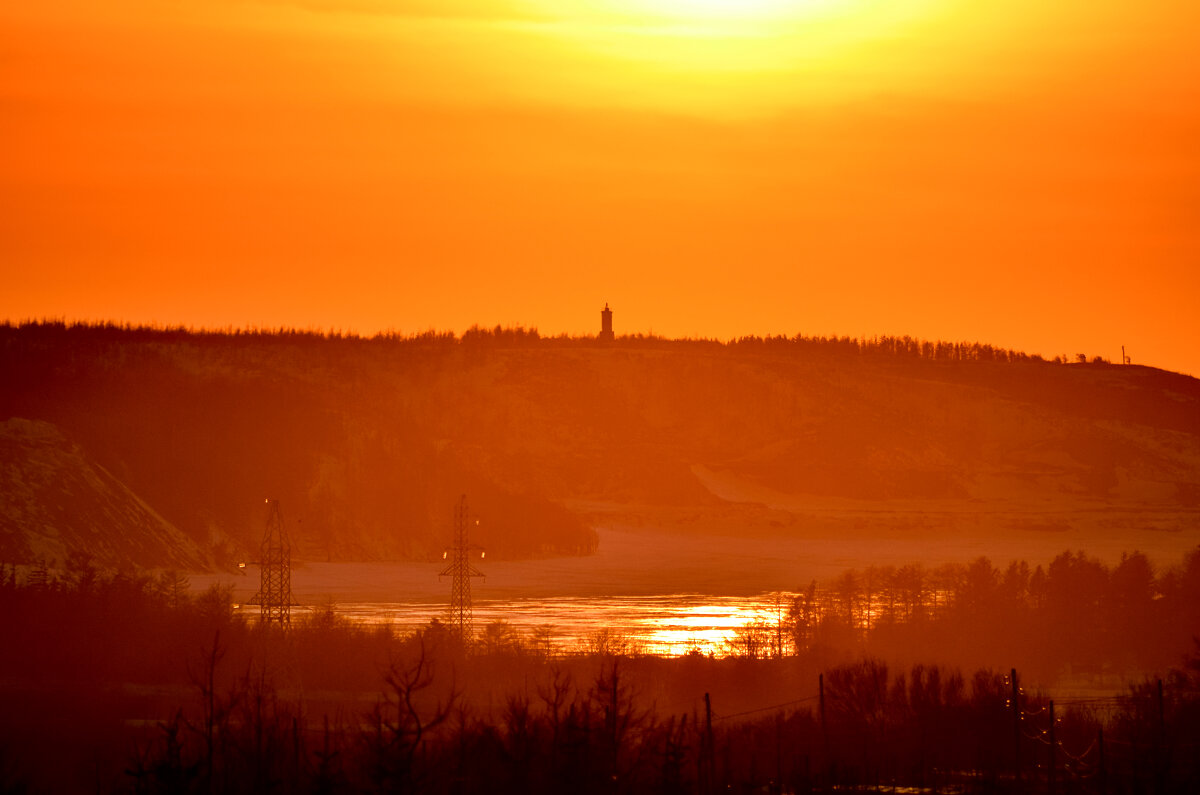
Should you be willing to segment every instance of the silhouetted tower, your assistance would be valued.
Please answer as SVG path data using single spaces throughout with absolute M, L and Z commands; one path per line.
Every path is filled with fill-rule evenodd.
M 249 604 L 260 604 L 260 621 L 266 624 L 276 623 L 284 627 L 290 626 L 290 609 L 292 605 L 290 544 L 282 517 L 278 501 L 268 499 L 269 511 L 266 529 L 260 550 L 260 589 Z
M 444 552 L 443 558 L 451 561 L 438 577 L 452 576 L 450 615 L 450 622 L 460 639 L 467 641 L 472 637 L 473 623 L 470 578 L 485 576 L 470 564 L 469 553 L 474 548 L 469 545 L 468 534 L 469 517 L 466 496 L 462 494 L 455 510 L 455 529 L 454 544 L 451 550 Z
M 607 303 L 601 313 L 601 330 L 598 336 L 598 340 L 609 342 L 614 341 L 614 335 L 612 327 L 612 312 Z

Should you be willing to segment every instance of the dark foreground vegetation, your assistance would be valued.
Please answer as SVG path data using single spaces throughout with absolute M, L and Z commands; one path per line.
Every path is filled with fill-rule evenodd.
M 1018 560 L 997 568 L 986 556 L 965 564 L 886 566 L 847 570 L 829 583 L 812 583 L 795 594 L 783 594 L 775 615 L 747 624 L 730 641 L 734 653 L 757 658 L 803 653 L 834 661 L 847 649 L 860 648 L 871 655 L 912 663 L 934 659 L 971 667 L 993 665 L 1004 659 L 1045 682 L 1065 678 L 1094 682 L 1136 671 L 1164 670 L 1200 630 L 1200 551 L 1191 551 L 1176 565 L 1157 570 L 1143 553 L 1126 553 L 1112 566 L 1083 552 L 1062 552 L 1045 567 Z
M 1130 686 L 1103 691 L 1042 689 L 1017 665 L 1018 682 L 1011 681 L 1012 658 L 997 646 L 993 664 L 975 669 L 931 663 L 903 663 L 845 649 L 836 659 L 814 646 L 763 659 L 732 646 L 729 657 L 654 658 L 631 654 L 620 638 L 599 637 L 590 648 L 567 653 L 538 637 L 522 638 L 501 624 L 485 626 L 469 651 L 438 621 L 413 634 L 349 625 L 330 606 L 285 631 L 248 624 L 234 616 L 227 592 L 217 588 L 193 595 L 182 577 L 167 573 L 154 578 L 103 574 L 82 564 L 64 578 L 0 575 L 0 792 L 265 793 L 269 792 L 626 793 L 795 792 L 912 787 L 941 792 L 1192 793 L 1200 786 L 1200 649 Z M 990 630 L 982 614 L 955 630 L 975 638 Z

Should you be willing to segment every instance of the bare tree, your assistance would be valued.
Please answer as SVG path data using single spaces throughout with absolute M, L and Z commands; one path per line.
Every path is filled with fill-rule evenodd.
M 434 666 L 428 656 L 424 640 L 420 638 L 415 660 L 407 664 L 392 663 L 384 673 L 385 690 L 371 715 L 371 726 L 365 738 L 368 752 L 369 774 L 373 782 L 383 792 L 407 792 L 419 790 L 419 772 L 416 768 L 417 756 L 422 750 L 428 734 L 442 724 L 452 714 L 459 695 L 453 683 L 444 695 L 431 698 L 427 693 L 433 686 L 435 677 Z
M 215 783 L 217 747 L 219 739 L 226 734 L 230 715 L 240 699 L 240 692 L 235 688 L 223 698 L 217 695 L 217 672 L 228 650 L 222 643 L 220 630 L 215 630 L 212 642 L 203 651 L 199 670 L 193 670 L 189 664 L 189 678 L 200 694 L 202 705 L 202 722 L 200 726 L 188 725 L 193 731 L 200 734 L 204 743 L 204 755 L 202 767 L 204 789 L 210 793 L 222 789 Z

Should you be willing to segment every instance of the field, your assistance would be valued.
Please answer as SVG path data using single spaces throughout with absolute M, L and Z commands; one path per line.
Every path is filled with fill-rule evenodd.
M 1126 552 L 1140 551 L 1160 566 L 1173 565 L 1200 540 L 1200 534 L 1145 529 L 1137 533 L 1102 527 L 1104 517 L 1098 515 L 1095 530 L 1013 530 L 1004 534 L 975 530 L 952 534 L 933 531 L 853 538 L 831 531 L 781 538 L 756 536 L 752 525 L 744 536 L 735 535 L 738 529 L 729 517 L 702 519 L 697 511 L 687 511 L 676 520 L 689 526 L 688 532 L 669 532 L 624 523 L 600 528 L 598 552 L 588 557 L 557 557 L 520 561 L 484 559 L 477 564 L 487 578 L 472 585 L 476 600 L 565 596 L 586 597 L 694 594 L 748 597 L 775 591 L 795 591 L 815 580 L 828 582 L 847 569 L 889 565 L 966 563 L 985 555 L 998 567 L 1016 559 L 1044 565 L 1065 550 L 1081 550 L 1112 565 Z M 449 582 L 436 577 L 443 565 L 440 559 L 423 562 L 376 563 L 302 562 L 294 569 L 292 585 L 297 600 L 307 603 L 428 602 L 448 599 Z M 246 574 L 194 574 L 189 577 L 195 590 L 220 582 L 234 587 L 236 600 L 247 601 L 258 588 L 256 571 L 249 567 Z M 870 521 L 866 512 L 836 514 L 836 522 Z M 948 524 L 964 515 L 949 512 L 940 518 Z M 982 517 L 966 515 L 966 522 L 977 522 Z M 1037 518 L 1050 521 L 1052 513 Z

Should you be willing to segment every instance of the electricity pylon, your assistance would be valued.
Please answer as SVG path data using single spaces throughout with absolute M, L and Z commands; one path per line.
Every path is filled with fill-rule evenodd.
M 265 501 L 270 506 L 266 530 L 260 550 L 260 590 L 249 603 L 260 605 L 260 621 L 268 625 L 276 623 L 285 628 L 290 626 L 290 610 L 292 605 L 290 544 L 282 517 L 278 501 L 269 499 Z
M 455 515 L 455 535 L 452 549 L 445 551 L 442 558 L 451 560 L 438 577 L 452 576 L 450 615 L 450 623 L 461 641 L 466 642 L 471 640 L 473 629 L 472 604 L 470 578 L 486 576 L 471 565 L 469 558 L 470 551 L 479 548 L 469 546 L 468 535 L 469 518 L 466 495 L 462 495 L 456 506 Z M 486 553 L 480 552 L 480 558 Z

